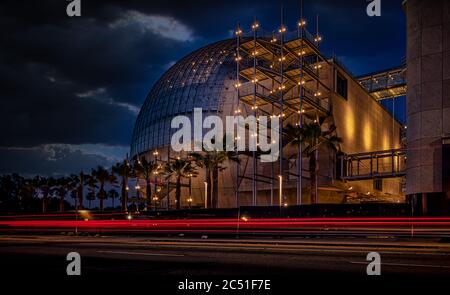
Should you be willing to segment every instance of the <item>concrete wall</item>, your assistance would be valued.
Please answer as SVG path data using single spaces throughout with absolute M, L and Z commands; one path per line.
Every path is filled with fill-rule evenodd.
M 436 0 L 430 1 L 408 0 L 405 5 L 405 9 L 407 17 L 407 100 L 408 127 L 407 136 L 408 145 L 407 176 L 407 184 L 406 188 L 407 194 L 428 193 L 437 193 L 443 191 L 442 174 L 443 167 L 442 154 L 442 139 L 450 136 L 450 1 Z

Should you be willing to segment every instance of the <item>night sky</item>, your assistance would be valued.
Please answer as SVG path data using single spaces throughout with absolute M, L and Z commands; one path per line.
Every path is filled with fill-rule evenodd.
M 0 173 L 17 172 L 26 175 L 63 175 L 100 165 L 108 166 L 123 158 L 128 151 L 133 127 L 139 109 L 152 86 L 164 71 L 189 52 L 215 41 L 232 37 L 237 21 L 247 32 L 254 17 L 258 18 L 262 29 L 268 31 L 277 30 L 280 20 L 280 4 L 284 5 L 287 30 L 294 30 L 299 17 L 299 1 L 220 1 L 173 1 L 169 0 L 135 1 L 104 1 L 82 0 L 82 17 L 67 17 L 66 10 L 67 0 L 47 1 L 17 0 L 0 2 Z M 382 0 L 382 16 L 369 18 L 366 13 L 367 0 L 338 1 L 328 0 L 304 0 L 304 12 L 309 31 L 315 32 L 315 15 L 320 14 L 320 30 L 323 40 L 321 47 L 326 56 L 335 54 L 353 74 L 358 75 L 399 65 L 405 54 L 406 31 L 404 14 L 400 0 Z

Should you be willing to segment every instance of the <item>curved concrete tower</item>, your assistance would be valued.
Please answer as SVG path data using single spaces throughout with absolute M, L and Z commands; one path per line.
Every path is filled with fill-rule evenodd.
M 433 0 L 429 1 L 415 0 L 408 0 L 404 2 L 407 19 L 407 108 L 408 123 L 407 138 L 408 143 L 407 166 L 407 192 L 421 209 L 424 213 L 435 214 L 443 214 L 448 212 L 450 193 L 449 177 L 450 173 L 450 35 L 450 1 L 444 0 Z

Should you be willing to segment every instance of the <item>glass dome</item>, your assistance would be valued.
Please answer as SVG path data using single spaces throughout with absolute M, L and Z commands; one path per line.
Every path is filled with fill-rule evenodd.
M 235 40 L 229 39 L 209 45 L 197 50 L 183 58 L 169 69 L 156 83 L 148 95 L 137 118 L 133 132 L 130 152 L 131 156 L 144 153 L 170 143 L 171 130 L 170 124 L 173 117 L 179 115 L 191 115 L 194 108 L 202 108 L 203 112 L 214 113 L 221 112 L 221 104 L 226 98 L 226 93 L 233 92 L 233 83 L 236 71 L 234 57 Z

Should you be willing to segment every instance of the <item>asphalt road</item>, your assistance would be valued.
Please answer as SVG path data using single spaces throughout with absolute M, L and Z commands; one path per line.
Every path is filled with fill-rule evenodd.
M 183 293 L 189 292 L 178 290 L 179 282 L 187 280 L 198 281 L 214 281 L 220 286 L 213 290 L 209 294 L 228 294 L 233 290 L 222 290 L 223 279 L 271 279 L 271 289 L 250 293 L 275 294 L 286 288 L 296 288 L 304 285 L 320 283 L 322 289 L 351 288 L 361 284 L 380 286 L 387 283 L 402 290 L 419 287 L 436 288 L 446 285 L 450 277 L 450 244 L 432 240 L 349 239 L 245 240 L 130 237 L 77 237 L 55 236 L 0 236 L 0 258 L 3 271 L 2 280 L 7 284 L 20 277 L 38 280 L 51 278 L 70 285 L 74 282 L 102 282 L 110 287 L 116 284 L 121 287 L 145 283 L 157 288 L 165 288 L 164 294 Z M 66 255 L 73 250 L 81 255 L 81 277 L 67 277 L 66 272 Z M 366 259 L 367 253 L 377 251 L 381 256 L 381 276 L 367 276 L 366 269 L 369 262 Z M 196 294 L 208 294 L 197 289 Z M 240 294 L 249 294 L 248 293 L 241 289 Z M 13 287 L 24 287 L 15 283 Z

